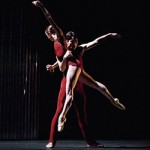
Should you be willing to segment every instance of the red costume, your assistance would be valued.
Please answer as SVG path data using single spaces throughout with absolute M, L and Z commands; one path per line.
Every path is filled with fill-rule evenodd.
M 75 98 L 73 102 L 73 105 L 76 112 L 79 125 L 80 128 L 82 133 L 83 137 L 88 144 L 93 144 L 95 143 L 95 139 L 94 141 L 89 134 L 87 121 L 86 110 L 86 98 L 84 88 L 82 83 L 78 81 L 76 87 L 74 91 Z M 65 76 L 64 76 L 61 82 L 60 90 L 59 92 L 57 104 L 57 108 L 54 116 L 52 120 L 51 125 L 50 133 L 49 142 L 55 143 L 55 135 L 57 126 L 57 122 L 59 115 L 61 112 L 63 108 L 64 100 L 65 102 L 66 90 L 66 80 Z
M 92 139 L 90 135 L 89 134 L 87 122 L 86 109 L 86 98 L 84 88 L 82 83 L 78 81 L 74 91 L 75 98 L 73 102 L 73 105 L 77 115 L 79 126 L 81 130 L 83 136 L 85 140 L 89 144 L 94 144 L 96 141 Z M 55 143 L 55 135 L 57 124 L 58 119 L 61 112 L 63 108 L 64 103 L 66 96 L 66 78 L 64 73 L 63 79 L 62 79 L 59 93 L 58 98 L 57 104 L 57 108 L 54 116 L 52 120 L 51 125 L 50 133 L 49 142 Z M 73 53 L 73 55 L 74 57 L 68 59 L 68 65 L 74 65 L 80 67 L 81 69 L 83 68 L 82 57 L 82 49 L 81 49 L 78 47 Z M 66 51 L 62 45 L 57 41 L 55 41 L 54 44 L 54 48 L 56 56 L 61 60 Z M 77 58 L 79 59 L 74 59 Z
M 76 49 L 72 52 L 74 57 L 72 57 L 68 58 L 68 62 L 67 65 L 70 66 L 68 65 L 76 66 L 80 67 L 82 69 L 83 68 L 82 57 L 82 51 L 83 49 L 78 47 L 77 49 Z M 60 61 L 62 61 L 63 57 L 66 52 L 66 50 L 62 44 L 60 42 L 56 41 L 54 41 L 54 50 L 55 54 Z

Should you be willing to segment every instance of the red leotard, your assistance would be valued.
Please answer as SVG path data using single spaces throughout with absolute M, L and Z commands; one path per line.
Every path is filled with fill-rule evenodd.
M 80 48 L 75 49 L 73 52 L 73 56 L 75 57 L 72 57 L 68 58 L 68 64 L 67 62 L 68 67 L 70 65 L 81 67 L 79 68 L 83 69 L 82 56 L 82 49 Z M 62 60 L 65 53 L 66 53 L 66 49 L 64 47 L 60 42 L 56 41 L 54 41 L 54 50 L 55 54 L 60 61 Z

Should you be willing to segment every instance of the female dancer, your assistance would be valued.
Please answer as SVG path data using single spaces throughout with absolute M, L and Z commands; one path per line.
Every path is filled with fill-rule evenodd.
M 36 6 L 40 7 L 50 24 L 47 28 L 45 32 L 45 33 L 50 40 L 54 42 L 54 48 L 55 54 L 57 57 L 59 63 L 60 61 L 59 66 L 60 70 L 65 74 L 66 78 L 66 96 L 65 105 L 63 110 L 58 120 L 58 131 L 62 131 L 64 126 L 64 122 L 66 121 L 66 115 L 65 115 L 68 111 L 72 104 L 73 98 L 73 94 L 75 86 L 78 80 L 79 76 L 81 72 L 81 64 L 79 59 L 80 59 L 81 52 L 78 52 L 78 53 L 75 58 L 72 54 L 72 50 L 76 49 L 76 48 L 78 44 L 78 40 L 74 33 L 72 32 L 68 33 L 68 38 L 72 38 L 67 40 L 69 40 L 69 46 L 65 41 L 65 37 L 62 31 L 56 24 L 53 20 L 49 12 L 44 8 L 43 4 L 39 1 L 33 1 L 32 3 Z M 69 36 L 73 34 L 75 35 L 71 36 Z

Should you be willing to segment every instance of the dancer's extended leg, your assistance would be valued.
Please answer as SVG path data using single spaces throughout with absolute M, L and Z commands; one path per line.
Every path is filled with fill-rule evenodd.
M 106 87 L 105 85 L 95 80 L 87 73 L 83 70 L 80 75 L 79 80 L 80 81 L 84 84 L 97 90 L 107 97 L 114 106 L 122 110 L 125 110 L 125 106 L 124 105 L 120 103 L 118 98 L 114 98 L 112 95 Z

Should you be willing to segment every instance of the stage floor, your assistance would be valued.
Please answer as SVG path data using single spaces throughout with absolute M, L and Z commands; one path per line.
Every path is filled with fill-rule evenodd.
M 59 140 L 61 141 L 57 141 L 56 146 L 53 148 L 50 149 L 59 150 L 92 150 L 96 149 L 107 150 L 150 150 L 150 140 L 117 140 L 112 141 L 102 140 L 97 140 L 106 147 L 102 148 L 87 148 L 86 145 L 85 141 L 80 140 L 74 141 L 76 140 Z M 0 150 L 44 150 L 46 149 L 45 145 L 47 144 L 47 141 L 0 141 Z

